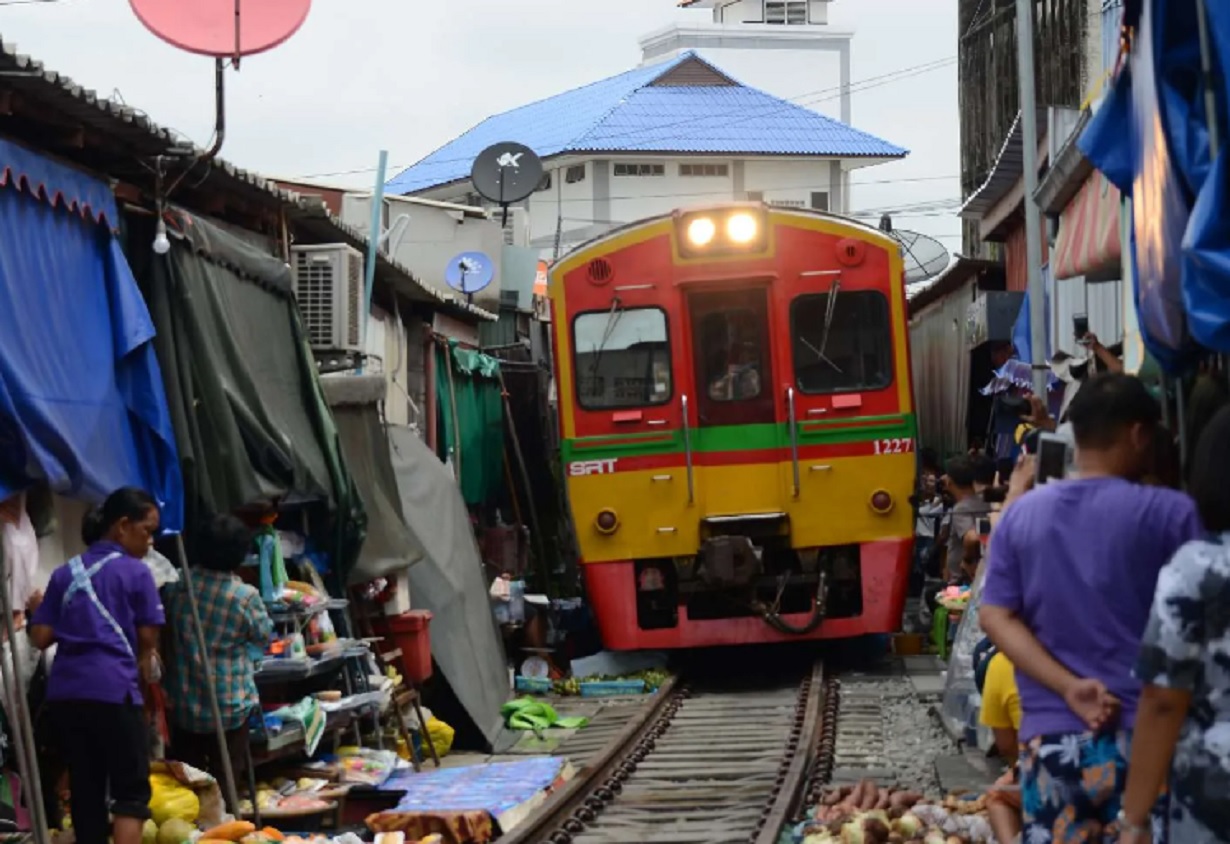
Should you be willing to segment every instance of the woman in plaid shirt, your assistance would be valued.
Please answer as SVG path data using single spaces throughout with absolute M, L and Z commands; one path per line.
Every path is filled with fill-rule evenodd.
M 212 517 L 198 533 L 197 551 L 193 558 L 194 582 L 203 631 L 213 669 L 213 677 L 204 674 L 196 637 L 192 634 L 191 609 L 181 582 L 168 586 L 165 604 L 175 652 L 167 671 L 175 759 L 219 776 L 222 769 L 206 684 L 214 684 L 235 778 L 244 771 L 245 749 L 249 739 L 248 717 L 260 706 L 254 675 L 256 664 L 272 637 L 273 625 L 257 588 L 243 583 L 235 573 L 252 548 L 252 534 L 237 518 L 228 515 Z

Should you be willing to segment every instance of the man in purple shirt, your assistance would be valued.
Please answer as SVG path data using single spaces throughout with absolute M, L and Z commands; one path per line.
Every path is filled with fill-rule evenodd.
M 90 549 L 53 572 L 45 596 L 32 598 L 29 634 L 33 644 L 43 651 L 55 643 L 58 649 L 48 679 L 47 696 L 69 771 L 73 825 L 79 844 L 106 844 L 109 812 L 115 818 L 110 830 L 115 844 L 139 844 L 143 822 L 149 818 L 149 781 L 148 736 L 141 691 L 141 673 L 153 661 L 164 614 L 152 574 L 141 560 L 148 554 L 159 527 L 159 509 L 150 495 L 135 489 L 120 489 L 102 505 L 100 522 L 92 531 Z
M 1149 614 L 1159 571 L 1182 544 L 1202 534 L 1195 504 L 1183 493 L 1135 483 L 1150 466 L 1161 410 L 1138 379 L 1122 374 L 1105 374 L 1087 381 L 1068 409 L 1077 445 L 1077 479 L 1054 481 L 1023 496 L 1005 512 L 991 540 L 980 617 L 985 632 L 1016 666 L 1023 714 L 1020 736 L 1024 749 L 1021 766 L 1026 841 L 1097 841 L 1117 833 L 1127 754 L 1141 687 L 1131 673 Z M 1164 833 L 1164 813 L 1157 812 L 1157 842 Z

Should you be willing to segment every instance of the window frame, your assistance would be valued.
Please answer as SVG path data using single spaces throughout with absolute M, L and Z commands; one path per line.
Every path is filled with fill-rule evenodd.
M 730 171 L 729 164 L 717 162 L 685 162 L 679 164 L 679 177 L 684 178 L 721 178 L 726 179 L 730 177 Z M 714 172 L 704 172 L 710 169 Z
M 831 213 L 831 195 L 830 191 L 811 191 L 810 202 L 809 209 L 827 213 Z M 823 207 L 817 204 L 817 199 L 823 197 Z
M 762 19 L 765 24 L 774 25 L 810 25 L 810 4 L 809 0 L 762 0 Z M 769 6 L 781 6 L 781 18 L 770 20 Z M 792 21 L 790 13 L 793 7 L 797 11 L 801 7 L 803 15 L 802 21 Z
M 578 357 L 576 326 L 580 318 L 600 314 L 610 314 L 610 308 L 581 311 L 573 315 L 570 325 L 571 361 L 573 369 L 573 397 L 576 407 L 583 411 L 595 413 L 616 412 L 669 405 L 673 401 L 676 384 L 673 355 L 673 339 L 671 329 L 669 311 L 657 304 L 625 308 L 623 312 L 640 311 L 656 311 L 663 316 L 666 336 L 666 358 L 669 376 L 669 388 L 666 395 L 662 400 L 634 404 L 593 407 L 583 402 L 580 387 L 580 368 Z
M 587 177 L 587 168 L 585 164 L 575 165 L 565 168 L 564 177 L 565 184 L 578 184 L 585 181 Z
M 619 178 L 651 178 L 662 177 L 666 176 L 664 163 L 638 162 L 614 162 L 612 166 L 612 176 Z M 635 168 L 635 172 L 620 172 L 621 168 L 627 170 Z
M 819 396 L 855 393 L 878 392 L 891 388 L 897 377 L 895 356 L 897 339 L 894 334 L 891 303 L 886 292 L 877 288 L 861 289 L 840 291 L 839 296 L 849 296 L 859 294 L 869 294 L 875 296 L 882 307 L 885 318 L 884 325 L 887 341 L 888 373 L 885 382 L 880 384 L 817 390 L 805 388 L 801 380 L 798 363 L 797 309 L 804 300 L 831 295 L 829 291 L 809 292 L 796 295 L 790 302 L 789 321 L 792 377 L 795 388 L 803 396 Z

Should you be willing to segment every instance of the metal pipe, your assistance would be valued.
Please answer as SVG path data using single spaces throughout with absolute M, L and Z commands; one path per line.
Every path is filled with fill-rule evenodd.
M 1033 0 L 1016 0 L 1017 22 L 1018 71 L 1021 109 L 1020 124 L 1023 135 L 1024 203 L 1027 252 L 1028 293 L 1030 304 L 1032 378 L 1034 394 L 1045 399 L 1047 384 L 1045 312 L 1045 292 L 1042 274 L 1041 215 L 1035 196 L 1038 186 L 1038 136 L 1034 53 Z
M 204 683 L 217 737 L 223 774 L 223 788 L 231 812 L 237 815 L 239 811 L 238 791 L 215 686 L 211 680 Z M 199 652 L 200 665 L 205 678 L 214 678 L 213 667 L 209 657 L 194 586 L 182 534 L 176 534 L 176 543 L 185 593 L 189 603 L 193 632 Z
M 6 693 L 11 693 L 13 714 L 15 715 L 14 738 L 17 744 L 17 757 L 19 772 L 24 779 L 27 791 L 35 841 L 39 844 L 48 844 L 48 827 L 32 721 L 29 712 L 26 686 L 16 652 L 17 632 L 10 600 L 8 570 L 2 547 L 0 547 L 0 611 L 4 616 L 4 628 L 8 638 L 8 660 L 0 653 L 0 680 Z M 10 665 L 12 669 L 12 678 L 6 677 Z
M 365 271 L 365 286 L 364 309 L 361 315 L 362 333 L 365 349 L 368 335 L 375 271 L 382 231 L 384 191 L 388 154 L 386 150 L 379 151 L 376 180 L 372 196 L 368 244 Z M 363 371 L 361 363 L 357 372 L 361 375 Z
M 683 394 L 681 399 L 682 413 L 682 431 L 684 443 L 687 478 L 688 498 L 688 503 L 692 504 L 694 500 L 693 464 L 689 424 L 688 418 L 689 412 L 689 403 L 687 395 Z
M 793 497 L 798 498 L 801 492 L 798 427 L 796 410 L 795 391 L 793 387 L 787 387 L 787 396 L 788 423 L 790 439 L 793 479 Z

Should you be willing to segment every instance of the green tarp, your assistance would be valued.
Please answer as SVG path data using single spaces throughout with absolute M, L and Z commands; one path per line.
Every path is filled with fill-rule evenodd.
M 155 341 L 183 467 L 188 525 L 205 514 L 231 512 L 271 502 L 309 506 L 309 527 L 318 543 L 331 554 L 343 580 L 361 549 L 366 514 L 342 459 L 336 425 L 322 393 L 319 377 L 293 298 L 290 268 L 282 261 L 201 218 L 177 210 L 182 237 L 172 237 L 172 248 L 165 257 L 154 255 L 148 245 L 153 239 L 152 223 L 132 219 L 129 258 L 144 293 L 157 330 Z
M 458 347 L 457 341 L 449 341 L 448 346 L 436 348 L 436 379 L 441 435 L 442 458 L 450 461 L 458 475 L 463 498 L 468 505 L 485 504 L 498 494 L 503 484 L 504 466 L 503 407 L 498 360 L 478 352 Z

